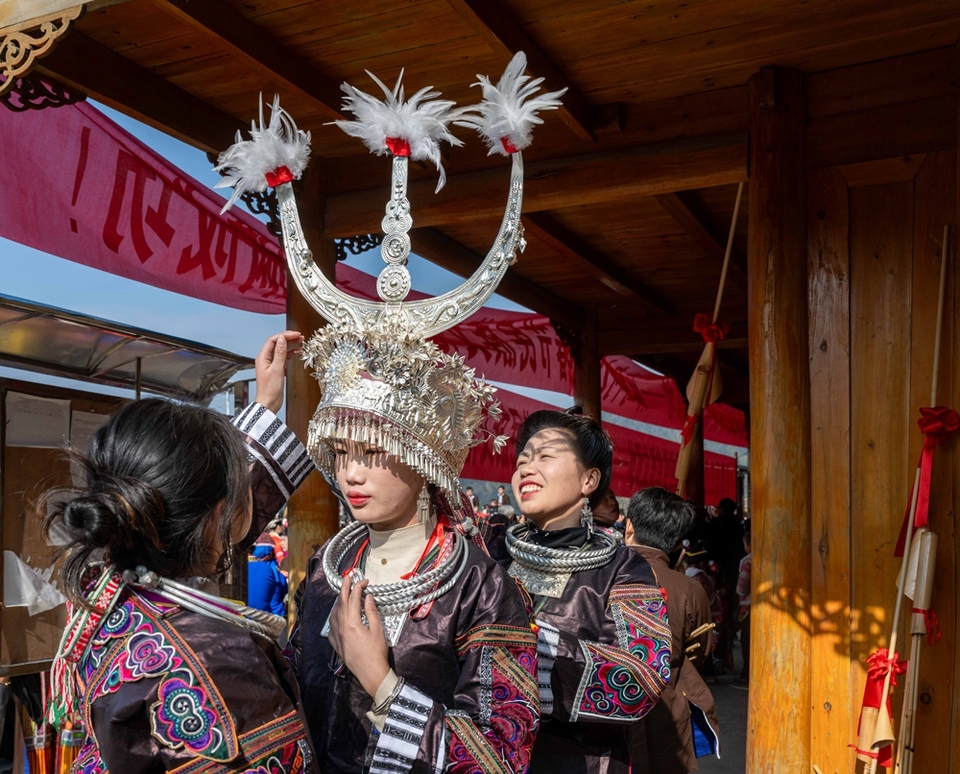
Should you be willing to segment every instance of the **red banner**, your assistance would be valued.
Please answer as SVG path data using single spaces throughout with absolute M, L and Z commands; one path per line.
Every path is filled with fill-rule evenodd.
M 220 216 L 223 199 L 158 155 L 88 103 L 20 112 L 1 110 L 4 162 L 0 167 L 0 236 L 69 260 L 194 297 L 254 312 L 282 313 L 285 308 L 286 267 L 279 245 L 258 220 L 237 208 Z
M 89 266 L 197 298 L 255 312 L 278 313 L 285 311 L 286 271 L 281 248 L 262 223 L 238 208 L 220 216 L 223 199 L 157 154 L 89 104 L 20 112 L 0 110 L 6 162 L 0 167 L 0 236 Z M 605 422 L 616 445 L 615 491 L 624 496 L 647 484 L 675 488 L 674 470 L 685 405 L 674 380 L 655 374 L 624 356 L 604 360 L 601 383 Z M 573 360 L 546 317 L 484 308 L 462 324 L 435 338 L 447 352 L 458 352 L 489 381 L 573 394 Z M 734 496 L 736 466 L 730 449 L 747 447 L 743 413 L 717 403 L 706 408 L 704 418 L 707 503 Z M 508 482 L 514 467 L 512 446 L 497 456 L 485 445 L 477 447 L 468 459 L 464 478 Z M 545 405 L 501 389 L 505 419 L 490 431 L 514 436 L 524 416 Z M 337 267 L 337 284 L 360 297 L 376 298 L 375 279 L 341 263 Z
M 615 444 L 615 463 L 612 485 L 617 495 L 628 496 L 643 486 L 661 486 L 672 491 L 676 486 L 674 472 L 686 406 L 674 380 L 651 372 L 627 357 L 607 357 L 602 362 L 601 381 L 604 422 Z M 447 352 L 457 352 L 486 379 L 516 385 L 573 394 L 573 360 L 547 318 L 538 315 L 484 308 L 454 328 L 434 337 L 437 344 Z M 705 501 L 714 505 L 723 497 L 736 497 L 736 450 L 745 451 L 748 443 L 743 412 L 723 404 L 710 404 L 703 413 L 705 444 Z M 494 454 L 490 443 L 476 447 L 467 458 L 463 478 L 508 482 L 514 469 L 515 454 L 511 443 L 499 454 Z M 485 430 L 515 438 L 523 419 L 532 412 L 550 406 L 502 388 L 496 393 L 503 406 L 503 418 L 496 424 L 486 423 Z M 340 263 L 337 268 L 337 285 L 360 298 L 376 299 L 375 279 Z M 423 294 L 412 292 L 411 298 L 423 298 Z

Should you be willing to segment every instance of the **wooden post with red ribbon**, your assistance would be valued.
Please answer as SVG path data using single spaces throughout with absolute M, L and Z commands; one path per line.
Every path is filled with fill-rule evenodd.
M 915 542 L 916 549 L 908 560 L 911 568 L 915 567 L 912 589 L 908 587 L 904 592 L 913 602 L 910 631 L 911 635 L 911 649 L 905 686 L 900 726 L 901 732 L 901 742 L 898 748 L 894 774 L 910 774 L 912 770 L 916 717 L 919 683 L 919 670 L 922 638 L 926 635 L 931 645 L 941 637 L 938 621 L 932 607 L 933 582 L 938 538 L 938 534 L 926 529 L 921 529 Z
M 676 493 L 684 497 L 691 458 L 691 445 L 704 406 L 717 400 L 722 390 L 722 385 L 717 367 L 716 345 L 729 331 L 729 324 L 717 324 L 728 270 L 744 184 L 740 182 L 731 221 L 715 306 L 712 317 L 702 313 L 695 315 L 693 329 L 703 337 L 705 346 L 692 377 L 686 388 L 688 406 L 682 429 L 675 476 L 678 481 Z
M 960 418 L 955 410 L 936 405 L 941 345 L 941 338 L 949 239 L 949 226 L 944 226 L 941 250 L 941 266 L 933 361 L 930 408 L 921 408 L 921 418 L 918 423 L 924 435 L 924 443 L 907 511 L 895 555 L 904 557 L 898 576 L 897 584 L 898 590 L 895 604 L 888 649 L 877 650 L 870 658 L 883 654 L 888 663 L 883 675 L 882 694 L 889 701 L 890 686 L 896 684 L 894 674 L 900 664 L 896 650 L 912 541 L 915 527 L 925 525 L 928 519 L 930 486 L 934 449 L 943 444 L 960 426 Z M 878 765 L 891 766 L 893 762 L 891 745 L 896 742 L 889 713 L 881 711 L 869 750 L 865 753 L 870 761 L 868 770 L 869 774 L 875 774 Z M 862 736 L 858 749 L 858 756 L 862 761 L 861 750 L 864 746 Z

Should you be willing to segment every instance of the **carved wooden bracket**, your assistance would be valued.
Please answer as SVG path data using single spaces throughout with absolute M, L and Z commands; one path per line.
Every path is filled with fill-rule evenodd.
M 3 80 L 0 84 L 0 95 L 13 87 L 17 77 L 28 73 L 34 65 L 36 60 L 49 52 L 57 39 L 67 32 L 85 10 L 85 5 L 81 4 L 44 16 L 32 19 L 19 28 L 5 29 L 0 38 L 0 76 Z

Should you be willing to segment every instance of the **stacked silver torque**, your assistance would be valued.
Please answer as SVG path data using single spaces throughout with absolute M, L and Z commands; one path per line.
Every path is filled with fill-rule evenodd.
M 467 541 L 455 531 L 452 535 L 452 550 L 448 556 L 440 558 L 436 566 L 430 570 L 406 580 L 384 585 L 367 587 L 367 592 L 373 596 L 380 614 L 385 617 L 405 614 L 442 596 L 458 582 L 468 562 Z M 328 584 L 333 591 L 339 593 L 344 583 L 339 569 L 342 561 L 367 535 L 367 526 L 360 522 L 355 522 L 339 532 L 331 539 L 323 556 L 323 570 Z

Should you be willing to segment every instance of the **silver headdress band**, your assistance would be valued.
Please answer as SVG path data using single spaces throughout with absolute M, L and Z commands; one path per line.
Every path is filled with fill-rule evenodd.
M 221 156 L 218 169 L 229 173 L 221 185 L 232 185 L 240 191 L 276 186 L 287 261 L 297 289 L 331 325 L 317 332 L 304 347 L 304 356 L 321 385 L 322 397 L 309 429 L 308 451 L 324 472 L 333 476 L 333 455 L 328 442 L 338 438 L 375 445 L 397 456 L 459 502 L 459 475 L 470 448 L 483 440 L 475 437 L 485 413 L 495 419 L 500 414 L 493 392 L 458 356 L 449 356 L 427 340 L 470 316 L 486 302 L 525 245 L 521 221 L 523 166 L 520 150 L 529 145 L 532 126 L 541 122 L 537 111 L 559 107 L 559 92 L 534 97 L 541 81 L 524 75 L 526 57 L 518 52 L 497 85 L 478 75 L 484 99 L 477 107 L 457 108 L 428 87 L 407 100 L 399 80 L 392 91 L 370 74 L 384 93 L 381 101 L 344 83 L 345 107 L 357 120 L 335 122 L 348 134 L 361 138 L 375 154 L 392 154 L 392 191 L 382 223 L 384 237 L 380 251 L 387 265 L 376 280 L 381 303 L 355 298 L 338 289 L 317 267 L 303 233 L 291 182 L 302 172 L 309 150 L 310 134 L 300 131 L 275 100 L 269 125 L 253 125 L 250 141 L 240 141 Z M 477 271 L 457 289 L 433 298 L 406 301 L 412 283 L 406 267 L 411 250 L 409 232 L 413 224 L 407 195 L 409 158 L 433 160 L 440 171 L 439 191 L 445 179 L 440 161 L 439 142 L 462 143 L 449 132 L 450 123 L 474 128 L 484 137 L 492 151 L 513 156 L 508 201 L 495 242 Z M 505 436 L 493 439 L 498 451 L 506 441 Z

